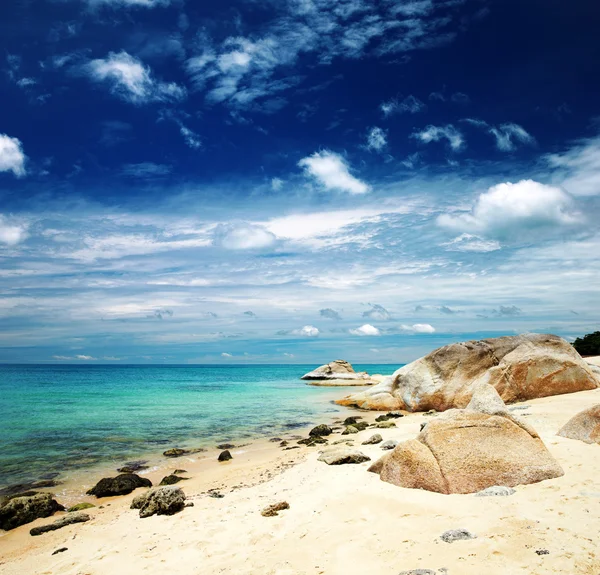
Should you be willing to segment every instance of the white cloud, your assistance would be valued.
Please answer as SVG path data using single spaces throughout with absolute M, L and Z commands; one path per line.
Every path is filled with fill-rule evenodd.
M 291 332 L 293 335 L 297 335 L 305 337 L 317 337 L 320 333 L 319 329 L 311 325 L 307 325 L 299 329 L 294 330 Z
M 515 123 L 506 123 L 499 126 L 492 126 L 482 120 L 471 118 L 467 118 L 462 121 L 485 130 L 495 138 L 497 149 L 507 152 L 514 151 L 517 143 L 528 145 L 535 145 L 535 138 L 530 134 L 521 126 Z
M 423 333 L 428 334 L 435 333 L 435 328 L 429 324 L 418 324 L 408 325 L 404 324 L 399 327 L 403 331 L 411 333 Z
M 214 243 L 226 249 L 235 250 L 260 249 L 269 247 L 276 243 L 277 239 L 275 235 L 262 226 L 245 222 L 221 224 L 215 229 L 214 239 Z
M 229 353 L 223 352 L 222 354 L 221 352 L 221 357 L 226 358 L 232 358 L 233 356 L 233 355 Z
M 484 253 L 498 250 L 502 248 L 500 242 L 493 240 L 487 240 L 475 235 L 467 233 L 464 233 L 450 241 L 441 244 L 447 251 L 466 252 L 479 252 Z
M 16 245 L 24 240 L 28 237 L 27 228 L 26 226 L 22 224 L 10 223 L 7 218 L 0 214 L 0 243 L 3 243 L 12 246 Z
M 372 320 L 387 321 L 391 319 L 391 315 L 387 309 L 382 306 L 378 304 L 369 304 L 372 308 L 362 314 L 363 317 L 368 318 Z
M 379 152 L 386 148 L 387 144 L 387 136 L 386 132 L 382 129 L 378 127 L 373 127 L 369 132 L 367 136 L 367 149 L 372 150 Z
M 386 118 L 395 114 L 409 113 L 414 114 L 419 112 L 425 109 L 425 104 L 417 98 L 411 95 L 409 95 L 401 101 L 397 99 L 392 99 L 384 102 L 380 105 L 380 109 Z
M 447 140 L 452 150 L 457 151 L 463 147 L 464 141 L 462 134 L 452 125 L 450 124 L 442 127 L 430 125 L 421 132 L 412 133 L 411 137 L 415 138 L 425 143 L 437 142 L 441 140 Z
M 368 185 L 355 177 L 350 173 L 348 164 L 342 156 L 327 150 L 315 153 L 301 160 L 298 165 L 304 169 L 306 174 L 314 178 L 328 190 L 339 190 L 347 192 L 351 194 L 362 194 L 367 193 L 370 189 Z
M 272 178 L 271 183 L 271 189 L 274 191 L 279 191 L 283 186 L 284 182 L 282 179 L 278 178 Z
M 485 236 L 500 239 L 510 239 L 516 235 L 538 237 L 542 231 L 556 232 L 558 228 L 575 224 L 581 221 L 581 217 L 574 212 L 572 198 L 560 188 L 545 185 L 531 180 L 523 180 L 516 183 L 503 183 L 492 187 L 480 195 L 470 213 L 457 215 L 444 214 L 438 217 L 438 225 L 456 231 L 468 233 L 479 233 Z
M 202 142 L 198 134 L 193 131 L 182 124 L 180 126 L 180 132 L 183 137 L 185 142 L 190 148 L 194 149 L 198 149 L 202 147 Z
M 284 356 L 288 358 L 294 358 L 295 356 L 294 354 L 288 353 L 283 353 Z
M 358 328 L 354 329 L 350 329 L 349 332 L 354 335 L 363 336 L 379 336 L 380 334 L 379 329 L 369 324 L 365 324 Z
M 571 194 L 579 196 L 585 196 L 600 195 L 600 136 L 593 138 L 579 141 L 570 149 L 564 152 L 545 156 L 545 160 L 552 168 L 556 169 L 555 178 Z
M 119 54 L 112 52 L 104 59 L 96 59 L 89 62 L 84 69 L 93 81 L 110 83 L 112 94 L 134 104 L 142 104 L 152 102 L 175 102 L 186 98 L 186 89 L 174 83 L 167 83 L 158 81 L 153 78 L 150 69 L 144 65 L 141 61 L 122 50 Z
M 17 177 L 21 177 L 26 174 L 25 165 L 26 157 L 23 152 L 22 145 L 19 139 L 10 137 L 5 134 L 0 134 L 0 172 L 6 172 L 11 171 Z
M 136 164 L 127 164 L 122 167 L 121 172 L 124 175 L 129 177 L 144 178 L 149 178 L 165 176 L 171 174 L 171 166 L 162 164 L 158 164 L 150 162 L 144 162 Z

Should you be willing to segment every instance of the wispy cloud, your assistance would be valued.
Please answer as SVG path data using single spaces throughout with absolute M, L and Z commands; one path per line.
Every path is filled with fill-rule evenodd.
M 440 244 L 444 248 L 449 251 L 466 252 L 478 252 L 482 253 L 491 252 L 501 249 L 502 245 L 497 240 L 488 240 L 472 234 L 464 233 L 448 242 Z
M 108 84 L 112 94 L 126 101 L 137 105 L 155 102 L 176 102 L 186 98 L 186 89 L 177 84 L 158 81 L 153 76 L 149 67 L 145 66 L 140 60 L 123 51 L 118 53 L 110 52 L 106 58 L 93 60 L 82 67 L 82 71 L 94 82 Z
M 382 321 L 387 321 L 391 319 L 391 315 L 389 311 L 381 305 L 377 304 L 368 304 L 372 307 L 370 310 L 363 312 L 362 316 L 370 319 Z
M 340 315 L 336 310 L 330 308 L 320 309 L 320 316 L 325 318 L 334 320 L 339 321 L 342 319 Z
M 378 127 L 374 127 L 369 130 L 367 137 L 367 149 L 374 151 L 379 152 L 383 151 L 387 146 L 387 136 L 386 132 L 382 129 Z
M 423 111 L 426 107 L 424 103 L 412 95 L 410 95 L 401 100 L 395 99 L 395 98 L 384 102 L 380 105 L 380 109 L 385 117 L 389 117 L 398 114 L 408 113 L 413 114 Z
M 245 222 L 237 222 L 239 223 L 221 224 L 216 227 L 214 234 L 214 244 L 230 250 L 242 250 L 263 249 L 272 246 L 277 240 L 276 236 L 262 226 Z
M 153 178 L 166 176 L 170 174 L 172 170 L 171 166 L 162 164 L 158 164 L 150 162 L 142 162 L 144 163 L 132 164 L 127 164 L 122 167 L 121 172 L 124 176 L 136 178 Z
M 414 133 L 410 136 L 426 144 L 433 142 L 438 142 L 445 139 L 453 151 L 459 151 L 464 145 L 464 139 L 462 133 L 450 124 L 445 126 L 437 126 L 429 125 L 422 131 Z
M 325 149 L 324 151 L 315 153 L 301 160 L 298 165 L 304 169 L 306 174 L 314 178 L 327 190 L 337 190 L 347 192 L 351 194 L 362 194 L 367 193 L 370 189 L 368 185 L 351 174 L 349 167 L 345 159 L 340 155 Z
M 495 138 L 497 150 L 508 152 L 516 150 L 517 144 L 532 145 L 536 143 L 535 138 L 530 134 L 521 126 L 515 123 L 507 123 L 497 126 L 493 126 L 482 120 L 467 118 L 464 122 L 483 129 Z

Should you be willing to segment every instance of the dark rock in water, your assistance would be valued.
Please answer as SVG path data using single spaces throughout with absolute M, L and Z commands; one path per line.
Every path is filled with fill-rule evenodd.
M 292 423 L 287 423 L 282 426 L 286 429 L 297 429 L 303 427 L 305 427 L 311 423 L 309 422 L 294 422 Z
M 57 511 L 64 511 L 64 507 L 55 501 L 52 494 L 43 493 L 30 492 L 26 494 L 19 494 L 3 501 L 0 505 L 0 529 L 10 530 L 33 521 L 39 518 L 45 518 L 51 516 Z
M 180 474 L 184 474 L 189 473 L 185 470 L 181 469 L 177 469 L 173 471 L 173 474 L 177 475 Z
M 380 422 L 387 421 L 391 418 L 387 415 L 379 415 L 375 420 L 376 422 Z
M 135 473 L 149 468 L 146 461 L 139 460 L 141 461 L 137 461 L 127 462 L 121 467 L 116 470 L 120 473 Z
M 466 540 L 475 539 L 477 536 L 471 533 L 465 529 L 459 529 L 455 530 L 450 530 L 442 534 L 441 538 L 444 542 L 451 543 L 461 540 Z
M 327 425 L 323 424 L 321 424 L 310 430 L 309 435 L 312 437 L 321 437 L 330 435 L 332 433 L 332 429 Z
M 299 445 L 314 446 L 318 444 L 327 444 L 328 440 L 322 437 L 317 436 L 313 436 L 305 439 L 303 439 L 297 442 Z
M 28 483 L 16 484 L 0 489 L 0 497 L 5 496 L 12 496 L 35 490 L 54 487 L 61 484 L 53 479 L 47 479 Z
M 261 511 L 261 515 L 265 517 L 270 517 L 277 516 L 279 511 L 285 510 L 290 508 L 290 506 L 287 502 L 283 501 L 276 504 L 271 505 L 265 508 Z
M 69 525 L 73 524 L 86 522 L 90 520 L 89 515 L 81 513 L 73 513 L 75 514 L 70 514 L 63 517 L 50 524 L 38 527 L 35 527 L 30 530 L 30 536 L 36 536 L 41 535 L 44 533 L 60 529 Z
M 83 502 L 78 504 L 77 504 L 67 509 L 68 513 L 76 512 L 88 509 L 93 508 L 96 506 L 92 504 L 87 502 Z
M 229 443 L 225 443 L 223 444 L 217 445 L 217 449 L 225 450 L 230 449 L 232 449 L 236 447 L 235 445 Z
M 350 416 L 352 417 L 347 417 L 343 422 L 344 425 L 353 425 L 358 422 L 359 419 L 362 419 L 362 417 L 358 416 Z
M 177 448 L 173 448 L 163 452 L 163 456 L 173 458 L 180 457 L 189 453 L 188 451 L 183 449 Z
M 142 478 L 135 474 L 122 474 L 114 478 L 105 478 L 99 481 L 95 487 L 87 491 L 87 495 L 94 495 L 99 498 L 113 496 L 129 494 L 138 487 L 152 487 L 151 481 L 146 478 Z
M 161 481 L 159 485 L 164 486 L 173 485 L 181 481 L 189 479 L 184 477 L 180 477 L 174 474 L 171 474 L 171 475 L 164 477 Z
M 64 547 L 63 547 L 56 550 L 52 553 L 52 555 L 56 555 L 60 553 L 64 552 L 68 550 L 68 548 Z
M 270 442 L 275 442 L 273 443 L 283 441 L 282 438 L 278 437 L 274 437 L 269 439 Z
M 234 459 L 233 458 L 229 450 L 224 450 L 226 451 L 221 452 L 218 458 L 218 461 L 221 462 L 228 461 L 232 459 Z
M 157 489 L 148 491 L 134 498 L 131 505 L 131 509 L 140 509 L 139 515 L 142 519 L 154 515 L 172 515 L 182 510 L 185 506 L 185 495 L 180 488 L 172 487 L 160 487 Z
M 57 479 L 56 478 L 61 474 L 58 472 L 48 472 L 50 473 L 46 473 L 40 476 L 40 479 L 45 480 Z

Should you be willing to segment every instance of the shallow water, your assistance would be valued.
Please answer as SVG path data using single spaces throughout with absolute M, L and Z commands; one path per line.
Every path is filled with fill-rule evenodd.
M 93 466 L 106 461 L 126 461 L 142 457 L 147 453 L 178 446 L 191 448 L 215 445 L 219 442 L 274 435 L 315 422 L 324 414 L 344 410 L 332 403 L 332 399 L 351 392 L 351 388 L 324 388 L 308 386 L 298 378 L 315 366 L 296 365 L 276 366 L 114 366 L 0 365 L 0 419 L 2 426 L 0 437 L 0 486 L 40 479 L 51 474 Z M 399 366 L 377 365 L 356 365 L 355 369 L 376 373 L 390 374 Z

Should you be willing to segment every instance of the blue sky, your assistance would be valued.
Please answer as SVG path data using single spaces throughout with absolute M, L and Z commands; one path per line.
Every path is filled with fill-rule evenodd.
M 356 362 L 403 363 L 451 341 L 530 331 L 558 333 L 568 339 L 599 328 L 600 242 L 600 81 L 598 76 L 600 8 L 593 2 L 490 0 L 236 0 L 201 2 L 176 0 L 35 0 L 2 4 L 0 18 L 0 362 L 320 363 L 340 357 Z

